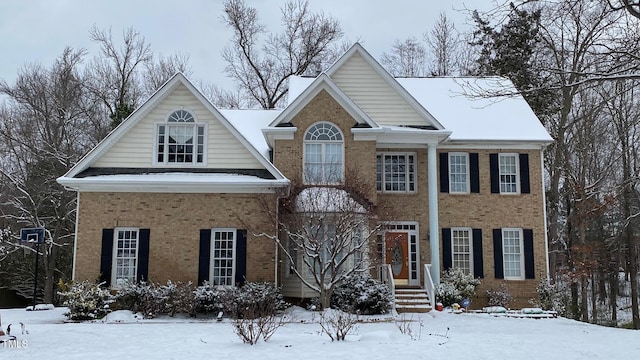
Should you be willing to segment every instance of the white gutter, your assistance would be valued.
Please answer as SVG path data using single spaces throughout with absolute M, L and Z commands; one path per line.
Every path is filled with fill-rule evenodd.
M 275 187 L 282 187 L 290 185 L 289 179 L 273 180 L 239 180 L 243 177 L 238 177 L 237 181 L 233 182 L 233 176 L 223 182 L 218 182 L 204 179 L 197 181 L 187 179 L 183 181 L 158 180 L 128 178 L 118 179 L 110 179 L 106 176 L 97 180 L 91 177 L 81 178 L 72 178 L 62 177 L 57 179 L 58 183 L 68 188 L 79 191 L 102 192 L 149 192 L 172 193 L 180 192 L 189 193 L 271 193 Z

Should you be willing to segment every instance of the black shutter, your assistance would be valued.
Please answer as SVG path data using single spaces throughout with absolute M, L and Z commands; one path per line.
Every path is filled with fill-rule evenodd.
M 519 154 L 520 176 L 520 192 L 526 194 L 530 193 L 529 165 L 529 159 L 528 154 Z
M 535 279 L 534 262 L 533 236 L 533 229 L 523 229 L 524 245 L 524 257 L 525 279 Z
M 199 253 L 198 276 L 198 285 L 202 285 L 204 281 L 209 281 L 210 262 L 211 248 L 211 229 L 200 229 Z
M 490 157 L 490 175 L 491 189 L 491 193 L 500 193 L 500 183 L 499 174 L 498 155 L 497 153 L 493 153 L 489 155 Z
M 480 193 L 480 186 L 479 181 L 480 183 L 479 166 L 479 158 L 478 153 L 469 153 L 470 169 L 470 193 Z
M 150 229 L 140 229 L 139 233 L 138 264 L 137 275 L 136 277 L 137 281 L 148 281 L 148 272 L 149 254 L 150 244 L 149 246 L 150 234 Z
M 494 254 L 494 260 L 495 278 L 500 279 L 504 278 L 503 260 L 502 237 L 502 229 L 493 229 Z
M 113 249 L 114 233 L 114 229 L 103 229 L 102 234 L 101 263 L 100 261 L 100 282 L 104 282 L 107 287 L 111 286 L 110 285 L 112 269 L 112 259 Z
M 237 230 L 236 247 L 235 270 L 235 286 L 241 286 L 244 284 L 246 277 L 246 265 L 247 243 L 247 230 Z
M 483 252 L 482 239 L 482 229 L 472 229 L 473 245 L 473 273 L 475 278 L 484 278 L 483 265 L 483 255 L 482 250 Z
M 440 153 L 439 156 L 440 179 L 440 192 L 445 193 L 449 193 L 449 172 L 448 157 L 448 153 Z
M 443 260 L 443 269 L 446 270 L 450 269 L 452 266 L 452 255 L 451 232 L 451 228 L 442 228 L 441 232 L 442 234 L 442 238 Z

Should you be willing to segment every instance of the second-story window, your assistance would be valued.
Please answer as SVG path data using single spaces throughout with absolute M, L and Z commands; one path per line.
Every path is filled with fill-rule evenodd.
M 519 176 L 518 163 L 518 154 L 499 154 L 498 158 L 499 160 L 499 170 L 500 192 L 502 194 L 508 193 L 513 194 L 519 193 L 519 189 L 518 187 L 519 183 L 518 174 Z
M 185 110 L 177 110 L 170 114 L 166 123 L 159 124 L 157 130 L 157 135 L 156 162 L 159 164 L 200 164 L 204 163 L 205 146 L 205 125 L 196 123 L 192 114 Z
M 344 145 L 343 136 L 340 130 L 333 124 L 326 122 L 322 122 L 312 125 L 306 132 L 304 138 L 304 157 L 303 176 L 305 184 L 337 184 L 343 182 L 344 166 Z
M 378 153 L 376 157 L 376 183 L 377 191 L 386 192 L 416 192 L 416 157 L 415 153 Z

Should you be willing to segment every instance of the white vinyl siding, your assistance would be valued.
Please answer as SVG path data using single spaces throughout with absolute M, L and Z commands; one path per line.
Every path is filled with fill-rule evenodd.
M 390 85 L 359 55 L 355 55 L 348 60 L 341 67 L 332 77 L 335 83 L 379 125 L 402 125 L 425 126 L 431 125 Z
M 206 164 L 205 168 L 236 169 L 240 168 L 249 169 L 264 169 L 263 165 L 226 129 L 202 103 L 182 85 L 178 85 L 131 129 L 92 166 L 97 167 L 115 167 L 146 168 L 154 166 L 154 156 L 157 138 L 157 127 L 159 123 L 166 123 L 167 118 L 173 111 L 183 108 L 192 112 L 198 122 L 207 124 L 207 133 L 205 137 L 207 142 Z

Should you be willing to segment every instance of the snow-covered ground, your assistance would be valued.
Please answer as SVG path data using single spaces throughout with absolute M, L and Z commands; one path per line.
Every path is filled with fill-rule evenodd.
M 0 359 L 111 359 L 115 358 L 156 359 L 288 359 L 296 360 L 313 359 L 465 359 L 612 359 L 635 358 L 640 356 L 640 333 L 636 331 L 596 326 L 562 318 L 552 319 L 538 319 L 497 317 L 486 314 L 456 314 L 435 311 L 425 314 L 365 317 L 347 337 L 345 342 L 332 342 L 321 330 L 318 320 L 319 315 L 296 308 L 287 312 L 290 322 L 279 329 L 268 342 L 260 342 L 253 346 L 244 344 L 234 333 L 231 319 L 218 322 L 212 319 L 162 318 L 140 321 L 128 312 L 111 313 L 107 322 L 81 323 L 64 323 L 64 307 L 50 310 L 28 312 L 22 309 L 0 310 L 3 330 L 12 323 L 11 332 L 19 340 L 10 347 L 0 345 Z M 19 322 L 24 322 L 27 334 L 21 335 Z M 400 327 L 410 331 L 401 332 Z

